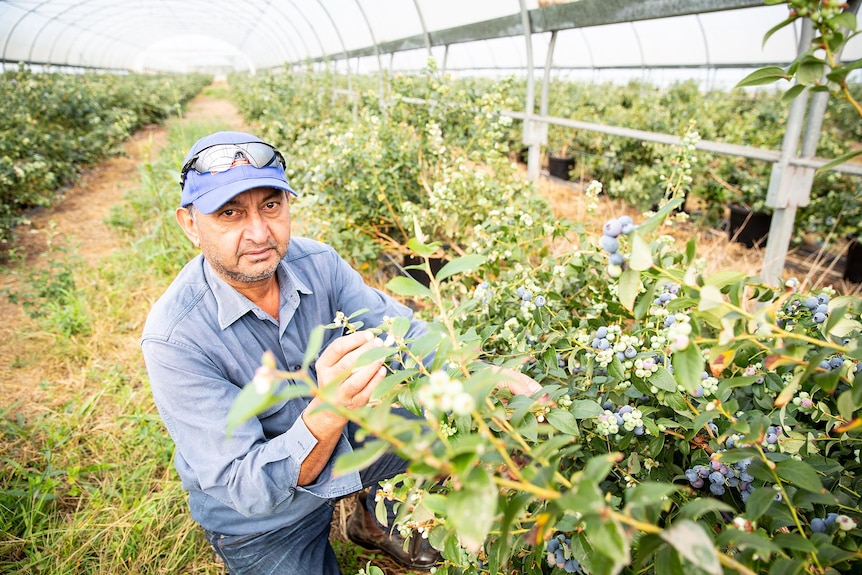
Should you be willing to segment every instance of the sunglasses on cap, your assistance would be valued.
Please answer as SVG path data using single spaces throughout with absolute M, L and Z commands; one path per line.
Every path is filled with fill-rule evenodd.
M 200 174 L 213 174 L 223 172 L 240 165 L 250 165 L 256 168 L 262 168 L 270 166 L 280 166 L 282 170 L 286 168 L 285 160 L 281 153 L 270 145 L 262 142 L 247 142 L 249 143 L 226 144 L 217 144 L 204 149 L 190 159 L 182 168 L 180 175 L 180 187 L 184 187 L 188 171 L 193 170 Z

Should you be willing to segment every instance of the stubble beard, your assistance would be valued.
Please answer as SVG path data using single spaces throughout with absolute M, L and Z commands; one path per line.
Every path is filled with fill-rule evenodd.
M 274 264 L 269 267 L 254 274 L 246 273 L 238 269 L 238 266 L 227 266 L 221 259 L 212 257 L 207 257 L 208 261 L 215 271 L 222 277 L 233 283 L 250 284 L 270 279 L 275 273 L 279 264 L 285 255 L 287 247 L 282 251 L 279 246 L 273 243 L 265 246 L 274 250 L 278 256 Z M 242 256 L 240 253 L 237 257 L 237 262 L 241 260 Z

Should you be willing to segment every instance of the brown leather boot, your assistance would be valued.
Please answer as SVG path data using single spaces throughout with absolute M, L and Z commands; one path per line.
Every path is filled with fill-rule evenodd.
M 428 571 L 442 560 L 440 553 L 429 544 L 427 540 L 417 533 L 412 535 L 405 551 L 405 539 L 395 530 L 390 531 L 379 526 L 372 515 L 367 511 L 364 500 L 365 492 L 356 495 L 356 507 L 347 520 L 346 529 L 347 537 L 353 542 L 367 549 L 378 549 L 384 552 L 401 565 L 410 569 Z

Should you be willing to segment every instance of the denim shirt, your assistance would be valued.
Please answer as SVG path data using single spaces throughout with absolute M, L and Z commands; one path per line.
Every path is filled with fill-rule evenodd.
M 366 327 L 378 327 L 385 317 L 406 316 L 413 320 L 408 338 L 426 333 L 424 324 L 412 318 L 411 310 L 383 293 L 366 285 L 359 276 L 330 246 L 305 238 L 293 238 L 276 272 L 281 294 L 278 322 L 222 280 L 201 255 L 190 261 L 152 308 L 143 331 L 142 349 L 156 406 L 176 446 L 175 465 L 189 498 L 192 517 L 207 530 L 233 535 L 260 533 L 292 524 L 327 501 L 361 489 L 359 475 L 355 472 L 334 477 L 332 470 L 333 459 L 352 450 L 344 432 L 331 459 L 312 485 L 297 486 L 300 466 L 317 442 L 300 416 L 310 399 L 300 398 L 283 401 L 235 429 L 229 438 L 226 433 L 227 414 L 242 388 L 252 380 L 265 351 L 273 351 L 279 370 L 299 369 L 312 328 L 331 323 L 339 310 L 348 315 L 362 309 L 371 310 L 358 317 Z M 325 330 L 324 347 L 341 334 L 341 330 Z

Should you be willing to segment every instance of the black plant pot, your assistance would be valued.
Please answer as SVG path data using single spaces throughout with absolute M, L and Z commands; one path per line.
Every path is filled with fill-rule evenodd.
M 734 204 L 729 204 L 730 213 L 728 230 L 730 239 L 751 248 L 757 246 L 762 247 L 766 245 L 772 217 L 772 213 L 755 212 L 745 207 Z
M 570 173 L 576 163 L 574 157 L 568 156 L 561 156 L 549 155 L 548 160 L 548 169 L 551 176 L 565 180 L 571 180 Z
M 846 280 L 856 283 L 862 283 L 862 243 L 857 239 L 853 239 L 849 245 L 845 260 L 845 268 L 843 276 Z
M 430 278 L 424 268 L 424 258 L 410 254 L 406 254 L 403 259 L 403 265 L 408 275 L 428 288 L 430 285 Z M 449 257 L 433 257 L 429 259 L 429 264 L 432 274 L 436 275 L 439 270 L 449 261 Z M 417 268 L 411 269 L 407 266 L 422 266 L 422 268 Z

